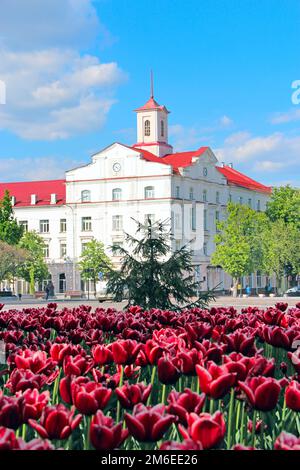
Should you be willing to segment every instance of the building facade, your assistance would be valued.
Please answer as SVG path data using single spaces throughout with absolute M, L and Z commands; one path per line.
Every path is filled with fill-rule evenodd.
M 135 110 L 137 115 L 137 143 L 132 146 L 114 143 L 93 155 L 89 164 L 67 171 L 63 180 L 0 184 L 0 198 L 9 189 L 17 220 L 27 230 L 34 230 L 42 236 L 45 242 L 45 258 L 49 267 L 56 293 L 63 296 L 66 291 L 88 291 L 92 288 L 81 280 L 77 265 L 87 243 L 93 239 L 102 240 L 109 256 L 111 244 L 125 244 L 125 233 L 135 233 L 134 219 L 143 222 L 150 217 L 152 221 L 165 220 L 171 225 L 174 238 L 172 242 L 174 250 L 187 244 L 192 252 L 196 278 L 202 290 L 217 286 L 220 291 L 230 289 L 231 279 L 220 269 L 210 265 L 210 259 L 215 247 L 216 223 L 225 217 L 226 204 L 230 201 L 248 205 L 257 211 L 264 211 L 272 188 L 263 185 L 239 172 L 230 165 L 220 164 L 210 147 L 201 147 L 197 150 L 186 152 L 174 152 L 168 141 L 168 110 L 156 102 L 152 95 L 145 105 Z M 257 272 L 243 281 L 254 289 L 264 287 L 265 280 Z M 20 280 L 17 287 L 19 292 L 26 293 L 28 286 Z M 114 257 L 115 266 L 120 263 L 120 258 Z

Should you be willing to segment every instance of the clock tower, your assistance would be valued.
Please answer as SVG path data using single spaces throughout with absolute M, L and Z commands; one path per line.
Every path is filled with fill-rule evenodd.
M 149 100 L 142 106 L 134 110 L 137 114 L 137 142 L 133 147 L 147 150 L 159 157 L 162 157 L 173 152 L 172 146 L 168 144 L 168 116 L 169 112 L 166 107 L 158 104 L 153 95 L 153 85 L 152 74 L 151 77 L 151 91 Z

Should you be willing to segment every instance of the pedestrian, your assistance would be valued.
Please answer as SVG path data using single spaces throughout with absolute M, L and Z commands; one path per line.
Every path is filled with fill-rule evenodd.
M 45 300 L 48 300 L 49 296 L 50 289 L 49 288 L 49 284 L 47 284 L 44 290 L 45 290 Z

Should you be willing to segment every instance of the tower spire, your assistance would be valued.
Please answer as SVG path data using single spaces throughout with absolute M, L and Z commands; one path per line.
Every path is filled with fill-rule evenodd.
M 150 74 L 150 98 L 154 98 L 153 82 L 153 72 L 151 69 Z

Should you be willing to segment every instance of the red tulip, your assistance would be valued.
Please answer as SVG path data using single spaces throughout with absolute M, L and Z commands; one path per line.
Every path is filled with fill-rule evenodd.
M 56 450 L 49 440 L 42 439 L 38 438 L 37 438 L 25 443 L 22 439 L 18 439 L 18 449 L 24 451 L 26 450 L 31 451 L 43 451 Z
M 241 444 L 237 444 L 231 448 L 233 449 L 231 450 L 238 451 L 251 451 L 258 450 L 254 447 L 248 446 L 245 446 Z
M 0 426 L 4 426 L 8 428 L 15 429 L 15 430 L 23 423 L 22 408 L 24 400 L 22 396 L 18 397 L 6 396 L 0 390 Z
M 274 445 L 274 449 L 277 450 L 290 450 L 299 451 L 300 449 L 300 438 L 295 436 L 295 435 L 283 431 L 277 438 Z
M 203 448 L 200 442 L 195 442 L 191 439 L 186 439 L 181 442 L 173 441 L 167 441 L 163 442 L 159 449 L 160 450 L 164 450 L 168 451 L 173 450 L 180 450 L 184 451 L 193 450 L 202 450 Z
M 191 391 L 191 390 L 187 388 L 181 393 L 174 390 L 169 394 L 168 399 L 169 406 L 167 408 L 167 412 L 178 417 L 178 421 L 183 425 L 187 425 L 187 415 L 192 412 L 200 414 L 203 408 L 206 397 L 204 393 L 200 394 L 200 395 Z
M 173 358 L 164 355 L 164 357 L 162 357 L 158 360 L 157 367 L 158 373 L 158 377 L 161 383 L 166 384 L 175 384 L 180 376 L 180 371 L 177 366 L 178 362 Z
M 285 391 L 285 398 L 287 407 L 294 411 L 300 412 L 300 383 L 294 380 L 290 382 Z
M 161 439 L 170 426 L 174 421 L 174 417 L 165 413 L 165 405 L 157 405 L 152 407 L 139 404 L 134 407 L 132 415 L 125 413 L 125 421 L 130 433 L 136 440 L 144 442 L 155 442 Z
M 179 425 L 179 430 L 182 435 L 184 439 L 191 439 L 195 442 L 200 442 L 204 449 L 209 449 L 218 446 L 223 439 L 225 434 L 226 430 L 224 419 L 222 413 L 218 410 L 213 416 L 208 413 L 203 413 L 199 415 L 193 413 L 189 414 L 187 419 L 188 425 L 188 430 L 181 425 Z
M 10 392 L 14 394 L 18 391 L 24 391 L 28 389 L 40 389 L 44 385 L 46 381 L 46 377 L 40 374 L 34 374 L 31 370 L 27 369 L 14 369 L 10 376 L 9 380 L 7 381 L 6 386 L 10 391 Z
M 206 369 L 200 365 L 196 365 L 196 370 L 198 377 L 201 391 L 202 391 L 210 397 L 216 399 L 223 398 L 229 391 L 231 387 L 235 385 L 237 374 L 235 373 L 227 372 L 225 367 L 217 366 L 214 362 L 209 362 Z
M 109 364 L 113 362 L 113 356 L 112 352 L 110 348 L 104 345 L 97 345 L 93 350 L 93 357 L 96 364 L 104 365 Z
M 11 450 L 17 449 L 19 448 L 18 441 L 15 434 L 12 430 L 5 427 L 0 426 L 0 451 Z M 0 306 L 1 308 L 1 303 Z
M 96 382 L 90 381 L 86 383 L 74 383 L 74 385 L 71 384 L 72 396 L 73 402 L 75 406 L 79 412 L 85 415 L 93 415 L 96 411 L 100 409 L 104 409 L 107 405 L 112 394 L 112 390 L 107 388 Z
M 269 411 L 275 408 L 276 404 L 277 404 L 281 388 L 281 387 L 278 381 L 272 378 L 268 377 L 264 377 L 256 377 L 250 378 L 243 382 L 239 381 L 238 383 L 240 388 L 245 394 L 247 398 L 250 405 L 254 408 L 258 410 L 265 411 Z
M 63 361 L 63 366 L 64 374 L 67 375 L 73 375 L 80 376 L 89 372 L 93 366 L 93 361 L 79 354 L 75 356 L 66 356 Z
M 250 356 L 254 355 L 256 353 L 255 340 L 255 336 L 252 332 L 251 334 L 238 331 L 228 335 L 223 335 L 222 338 L 227 345 L 229 351 L 234 351 L 242 353 L 243 355 Z
M 128 339 L 129 340 L 119 340 L 112 343 L 111 346 L 114 362 L 117 364 L 130 364 L 134 363 L 140 349 L 140 345 L 137 341 Z
M 285 312 L 286 311 L 288 307 L 288 303 L 282 302 L 277 302 L 275 305 L 276 308 L 283 312 Z
M 177 357 L 179 367 L 181 371 L 184 375 L 195 375 L 195 367 L 198 362 L 199 364 L 199 355 L 202 354 L 198 352 L 197 349 L 194 348 L 190 350 L 183 350 L 178 352 L 176 357 Z
M 17 369 L 29 369 L 35 373 L 39 373 L 43 372 L 48 368 L 53 367 L 54 363 L 50 357 L 48 360 L 46 352 L 42 351 L 32 351 L 27 349 L 15 355 L 15 361 Z
M 110 450 L 118 448 L 127 437 L 129 432 L 126 430 L 122 430 L 122 422 L 115 425 L 113 420 L 111 417 L 105 416 L 101 410 L 98 410 L 92 419 L 90 427 L 90 440 L 95 449 L 100 450 Z
M 68 438 L 74 429 L 78 426 L 82 419 L 82 415 L 77 415 L 74 417 L 75 410 L 74 406 L 70 411 L 63 404 L 59 404 L 55 406 L 48 406 L 44 408 L 40 421 L 39 423 L 35 420 L 29 419 L 29 424 L 32 428 L 36 430 L 41 437 L 45 439 L 58 439 L 63 440 Z
M 137 383 L 132 385 L 126 384 L 121 387 L 116 388 L 115 392 L 119 401 L 123 408 L 127 409 L 131 409 L 137 404 L 141 403 L 145 404 L 151 392 L 152 386 L 150 383 L 147 387 L 144 383 Z
M 47 404 L 49 400 L 50 396 L 50 391 L 45 391 L 40 394 L 37 389 L 30 390 L 32 389 L 28 389 L 22 393 L 20 392 L 17 393 L 17 396 L 23 397 L 24 400 L 22 409 L 23 419 L 23 423 L 27 423 L 29 419 L 39 419 L 41 415 L 43 410 Z

